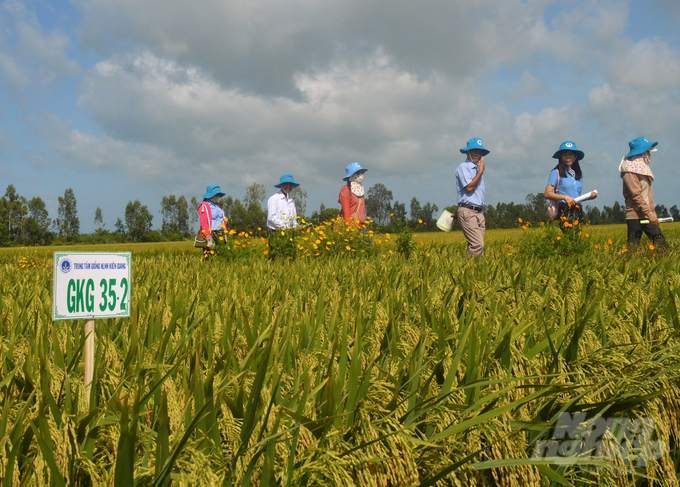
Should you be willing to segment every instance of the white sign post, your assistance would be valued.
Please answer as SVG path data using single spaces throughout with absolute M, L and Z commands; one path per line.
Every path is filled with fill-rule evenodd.
M 94 320 L 98 318 L 130 317 L 131 275 L 131 252 L 54 252 L 53 309 L 53 320 L 85 319 L 85 376 L 84 380 L 87 399 L 89 405 L 94 361 Z

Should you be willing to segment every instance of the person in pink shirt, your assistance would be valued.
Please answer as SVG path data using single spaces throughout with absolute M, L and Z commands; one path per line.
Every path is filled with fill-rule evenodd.
M 209 254 L 214 254 L 216 246 L 213 236 L 217 234 L 223 236 L 226 243 L 226 235 L 224 231 L 226 227 L 223 209 L 219 201 L 225 194 L 221 190 L 219 185 L 209 185 L 201 203 L 198 208 L 200 223 L 200 234 L 207 242 L 206 248 Z

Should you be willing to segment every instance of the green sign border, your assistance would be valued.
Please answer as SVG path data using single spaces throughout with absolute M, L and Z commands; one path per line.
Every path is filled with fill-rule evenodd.
M 129 317 L 131 312 L 132 280 L 132 265 L 131 267 L 132 252 L 59 252 L 55 251 L 53 254 L 53 292 L 52 296 L 53 302 L 53 321 L 63 320 L 98 319 Z M 127 263 L 129 290 L 127 304 L 127 312 L 123 311 L 115 314 L 98 315 L 94 314 L 82 316 L 64 315 L 60 314 L 58 310 L 58 306 L 55 299 L 58 267 L 59 259 L 62 257 L 71 255 L 101 255 L 108 256 L 113 255 L 125 258 Z

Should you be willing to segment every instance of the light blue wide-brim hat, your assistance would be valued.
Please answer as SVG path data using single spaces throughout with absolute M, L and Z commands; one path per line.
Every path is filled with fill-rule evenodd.
M 346 181 L 354 174 L 359 171 L 364 171 L 366 173 L 367 169 L 362 167 L 358 162 L 353 162 L 349 164 L 345 167 L 346 174 L 343 180 Z
M 277 188 L 281 188 L 282 183 L 291 183 L 296 187 L 300 186 L 300 184 L 296 182 L 295 182 L 294 178 L 292 174 L 285 174 L 281 176 L 280 181 L 279 183 L 274 186 Z
M 483 142 L 481 138 L 473 138 L 469 140 L 468 139 L 466 148 L 460 149 L 460 152 L 466 154 L 469 150 L 476 149 L 482 150 L 483 153 L 482 156 L 488 155 L 491 152 L 483 146 Z
M 659 142 L 652 142 L 648 141 L 645 137 L 641 136 L 629 142 L 629 147 L 630 151 L 626 156 L 626 158 L 634 157 L 632 156 L 643 154 L 657 146 Z
M 579 161 L 584 158 L 585 155 L 583 151 L 578 150 L 576 144 L 572 141 L 564 141 L 560 146 L 558 150 L 554 154 L 552 158 L 559 159 L 562 152 L 569 151 L 573 151 L 576 155 L 576 160 Z
M 218 195 L 221 197 L 225 195 L 221 190 L 219 185 L 209 185 L 208 187 L 207 185 L 207 190 L 203 197 L 205 199 L 209 199 L 213 197 Z

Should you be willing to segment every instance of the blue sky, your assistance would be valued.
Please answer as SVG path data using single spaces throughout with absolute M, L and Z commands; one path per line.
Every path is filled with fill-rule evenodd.
M 583 164 L 586 189 L 599 189 L 598 207 L 622 200 L 618 164 L 630 140 L 642 134 L 660 144 L 653 158 L 657 204 L 680 204 L 675 186 L 680 178 L 679 160 L 680 2 L 665 0 L 638 2 L 609 0 L 565 1 L 533 0 L 322 2 L 295 0 L 283 2 L 206 0 L 201 6 L 178 0 L 80 0 L 65 2 L 7 0 L 0 4 L 0 187 L 13 183 L 24 197 L 42 196 L 54 218 L 58 199 L 69 186 L 75 191 L 83 231 L 91 231 L 95 208 L 101 206 L 108 229 L 123 215 L 127 201 L 138 199 L 152 210 L 160 226 L 160 198 L 170 194 L 201 197 L 207 184 L 220 184 L 227 193 L 239 198 L 253 181 L 264 184 L 271 190 L 282 173 L 292 172 L 308 194 L 308 214 L 322 203 L 335 206 L 345 165 L 356 160 L 369 169 L 364 185 L 383 183 L 407 206 L 412 197 L 443 207 L 455 203 L 454 171 L 461 158 L 459 150 L 470 137 L 482 137 L 491 154 L 486 158 L 487 203 L 522 202 L 528 193 L 542 192 L 554 162 L 550 157 L 563 140 L 573 140 L 587 154 Z

